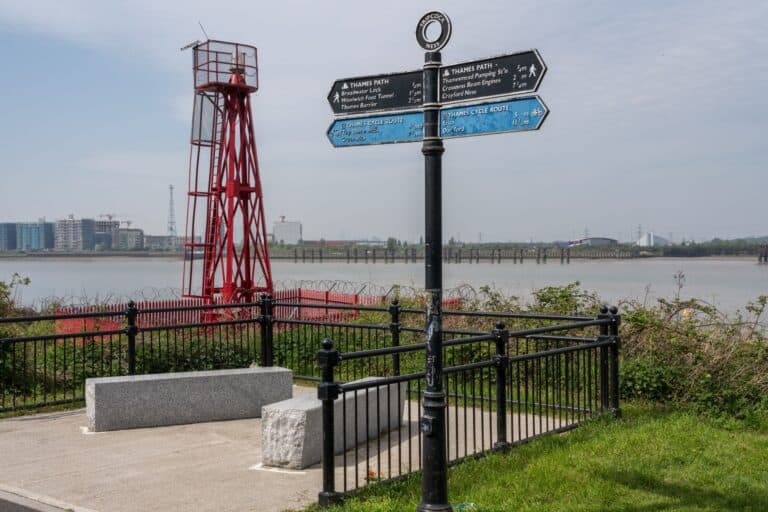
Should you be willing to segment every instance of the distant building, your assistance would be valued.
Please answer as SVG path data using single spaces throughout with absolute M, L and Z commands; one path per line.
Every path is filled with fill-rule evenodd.
M 120 222 L 111 220 L 95 220 L 95 233 L 96 239 L 95 244 L 102 249 L 110 249 L 118 246 L 118 231 L 120 227 Z
M 602 237 L 590 237 L 574 241 L 568 243 L 570 247 L 583 246 L 609 246 L 618 245 L 618 240 L 610 238 Z
M 141 250 L 144 248 L 144 232 L 140 229 L 118 229 L 118 243 L 117 248 L 122 251 Z
M 95 246 L 95 221 L 92 219 L 76 219 L 71 215 L 66 219 L 56 221 L 55 229 L 54 244 L 54 249 L 58 251 L 75 251 L 94 250 Z
M 16 228 L 16 223 L 0 223 L 0 251 L 14 251 L 17 249 Z
M 144 235 L 144 248 L 153 251 L 180 251 L 183 244 L 183 237 L 164 235 Z
M 657 235 L 652 232 L 648 232 L 643 235 L 637 240 L 635 244 L 639 247 L 651 247 L 666 246 L 672 244 L 669 240 L 663 237 Z
M 273 228 L 273 239 L 275 243 L 293 245 L 295 245 L 301 242 L 303 238 L 302 233 L 302 224 L 298 222 L 285 221 L 285 217 L 281 216 L 279 221 L 274 223 Z
M 22 251 L 36 251 L 54 249 L 54 223 L 45 221 L 43 218 L 37 222 L 23 223 L 16 223 L 16 240 L 17 250 Z

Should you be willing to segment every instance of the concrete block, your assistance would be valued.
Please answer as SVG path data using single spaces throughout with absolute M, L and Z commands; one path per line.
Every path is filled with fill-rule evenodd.
M 305 395 L 264 406 L 262 412 L 262 463 L 267 466 L 284 467 L 294 469 L 302 469 L 320 462 L 322 451 L 322 404 L 316 395 Z M 404 405 L 406 394 L 406 383 L 378 386 L 343 394 L 334 402 L 335 448 L 337 454 L 355 446 L 355 440 L 361 443 L 377 438 L 381 433 L 396 429 L 402 425 Z M 343 410 L 345 401 L 346 407 L 346 442 L 344 442 Z M 381 381 L 381 377 L 368 377 L 360 381 Z
M 292 371 L 278 367 L 258 367 L 252 368 L 96 378 L 86 380 L 86 410 L 90 431 L 103 431 L 162 426 L 260 417 L 263 405 L 284 400 L 292 396 Z

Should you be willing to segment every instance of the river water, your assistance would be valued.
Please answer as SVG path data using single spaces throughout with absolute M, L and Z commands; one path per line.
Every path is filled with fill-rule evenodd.
M 529 298 L 531 290 L 550 285 L 561 285 L 579 281 L 585 289 L 597 292 L 603 300 L 614 303 L 621 299 L 672 297 L 678 288 L 674 274 L 682 272 L 685 278 L 680 296 L 700 298 L 714 303 L 725 310 L 734 311 L 762 294 L 768 294 L 768 265 L 759 265 L 751 258 L 650 258 L 627 260 L 577 260 L 564 265 L 555 260 L 542 265 L 529 260 L 522 264 L 509 262 L 498 264 L 452 263 L 444 265 L 444 286 L 451 289 L 466 284 L 476 289 L 486 284 L 507 293 Z M 77 303 L 111 300 L 169 298 L 177 294 L 180 287 L 182 264 L 180 260 L 164 258 L 4 258 L 0 259 L 0 280 L 9 280 L 14 271 L 31 279 L 30 285 L 20 288 L 17 298 L 27 305 L 42 305 L 52 298 L 62 298 L 68 302 Z M 272 262 L 273 276 L 277 286 L 291 287 L 299 284 L 318 287 L 328 286 L 330 281 L 352 282 L 336 287 L 337 291 L 350 291 L 370 282 L 369 288 L 387 289 L 394 284 L 417 288 L 423 287 L 424 271 L 423 263 L 366 263 L 348 264 L 344 262 L 298 263 L 276 259 Z

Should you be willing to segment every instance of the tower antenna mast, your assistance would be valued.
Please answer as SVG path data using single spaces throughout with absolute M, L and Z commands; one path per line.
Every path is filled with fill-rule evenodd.
M 176 237 L 177 233 L 175 213 L 174 199 L 173 195 L 174 187 L 173 185 L 169 185 L 169 205 L 168 218 L 167 235 L 170 237 Z

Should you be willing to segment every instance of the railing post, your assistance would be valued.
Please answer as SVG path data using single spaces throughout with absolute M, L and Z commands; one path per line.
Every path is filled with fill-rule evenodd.
M 497 441 L 493 444 L 494 449 L 504 449 L 510 446 L 507 437 L 507 409 L 506 390 L 508 358 L 507 353 L 507 348 L 509 337 L 509 333 L 503 322 L 498 322 L 493 331 L 495 342 L 496 353 L 493 359 L 496 369 L 496 407 L 497 429 Z
M 259 299 L 259 308 L 260 312 L 259 319 L 261 339 L 261 366 L 265 367 L 269 367 L 273 366 L 273 304 L 274 300 L 270 294 L 262 294 Z
M 318 386 L 318 399 L 322 401 L 322 469 L 323 487 L 318 498 L 320 507 L 327 507 L 339 501 L 341 496 L 335 489 L 334 446 L 334 401 L 339 395 L 339 386 L 334 381 L 334 368 L 340 360 L 339 352 L 333 347 L 333 340 L 325 338 L 322 342 L 322 349 L 318 351 L 317 358 L 322 373 L 321 382 Z
M 392 340 L 392 346 L 395 347 L 400 345 L 400 313 L 401 307 L 397 298 L 394 298 L 389 307 L 389 312 L 391 316 L 390 329 Z M 393 375 L 398 376 L 400 375 L 400 357 L 399 353 L 392 354 Z
M 607 345 L 600 347 L 600 395 L 601 413 L 610 409 L 609 396 L 609 358 Z M 607 339 L 609 332 L 609 326 L 607 323 L 599 325 L 599 338 L 602 340 Z M 598 319 L 602 319 L 606 320 L 610 318 L 608 314 L 608 307 L 601 304 Z
M 619 402 L 619 362 L 620 342 L 619 329 L 621 317 L 618 314 L 618 307 L 612 306 L 609 311 L 611 320 L 609 328 L 609 332 L 614 342 L 611 346 L 611 385 L 612 391 L 611 410 L 615 417 L 621 417 L 621 412 Z
M 136 335 L 138 332 L 138 328 L 136 325 L 136 321 L 138 313 L 138 309 L 134 301 L 130 300 L 128 304 L 126 311 L 127 324 L 126 333 L 128 340 L 128 371 L 129 375 L 135 375 L 136 371 Z

